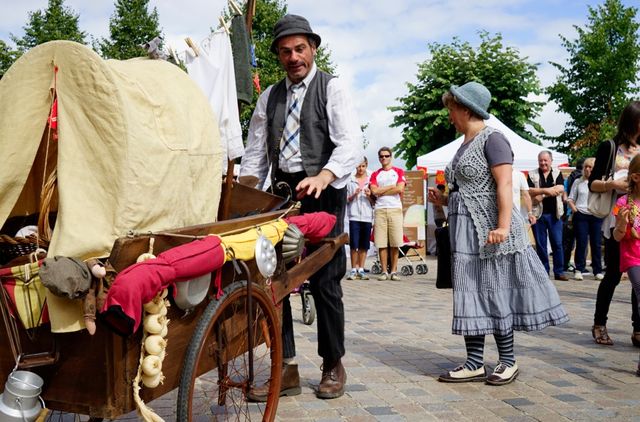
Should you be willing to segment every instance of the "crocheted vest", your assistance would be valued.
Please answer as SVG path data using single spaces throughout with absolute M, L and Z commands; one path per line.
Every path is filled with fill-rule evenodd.
M 496 244 L 487 244 L 488 233 L 498 227 L 498 209 L 496 189 L 497 185 L 490 170 L 484 151 L 487 140 L 490 134 L 498 131 L 490 127 L 485 127 L 479 133 L 459 159 L 454 170 L 449 162 L 445 170 L 446 177 L 450 184 L 455 180 L 464 203 L 470 214 L 478 236 L 480 257 L 489 258 L 504 254 L 508 254 L 524 250 L 529 244 L 524 228 L 524 221 L 520 213 L 512 210 L 512 215 L 509 234 L 504 242 Z

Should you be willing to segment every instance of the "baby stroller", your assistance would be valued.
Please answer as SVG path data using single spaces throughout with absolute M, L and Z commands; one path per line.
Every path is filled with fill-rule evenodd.
M 314 300 L 309 286 L 309 282 L 305 281 L 302 285 L 293 291 L 293 293 L 298 293 L 300 296 L 302 304 L 302 322 L 306 325 L 310 325 L 314 322 L 316 313 Z
M 400 271 L 403 276 L 409 276 L 415 273 L 420 274 L 428 274 L 428 267 L 426 262 L 422 255 L 417 251 L 425 245 L 418 241 L 410 241 L 406 235 L 403 235 L 403 244 L 399 249 L 399 264 L 402 259 L 402 264 L 400 267 Z M 380 274 L 384 271 L 378 257 L 371 267 L 371 274 Z

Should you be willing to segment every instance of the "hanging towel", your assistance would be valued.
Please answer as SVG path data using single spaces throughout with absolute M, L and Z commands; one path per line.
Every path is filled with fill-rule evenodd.
M 243 16 L 235 16 L 232 21 L 231 26 L 231 41 L 233 52 L 233 59 L 236 83 L 237 99 L 247 104 L 251 104 L 253 99 L 252 72 L 250 67 L 251 63 L 251 49 L 246 25 Z
M 244 153 L 244 145 L 242 139 L 242 130 L 240 125 L 232 53 L 229 37 L 224 30 L 218 30 L 198 45 L 199 53 L 198 57 L 187 54 L 185 58 L 185 63 L 189 75 L 203 91 L 209 102 L 218 120 L 222 146 L 227 158 L 231 160 L 241 157 Z M 223 164 L 226 170 L 226 159 Z

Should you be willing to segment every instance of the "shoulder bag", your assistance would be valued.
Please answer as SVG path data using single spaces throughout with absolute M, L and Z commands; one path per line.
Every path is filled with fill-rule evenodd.
M 435 234 L 437 253 L 437 267 L 436 288 L 441 289 L 445 289 L 452 288 L 451 269 L 451 250 L 450 245 L 449 226 L 445 225 L 442 227 L 435 228 Z
M 588 196 L 588 211 L 594 216 L 598 218 L 603 218 L 607 216 L 611 213 L 616 196 L 616 192 L 614 188 L 613 190 L 606 191 L 604 192 L 595 192 L 589 191 Z M 604 176 L 600 180 L 605 182 L 613 179 L 615 155 L 616 153 L 616 147 L 613 140 L 609 140 L 611 151 Z

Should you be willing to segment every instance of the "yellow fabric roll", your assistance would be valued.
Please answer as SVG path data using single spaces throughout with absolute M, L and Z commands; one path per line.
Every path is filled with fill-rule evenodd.
M 256 242 L 261 233 L 275 245 L 282 240 L 288 225 L 284 220 L 276 220 L 275 222 L 262 225 L 259 229 L 253 228 L 239 234 L 225 236 L 221 236 L 221 241 L 227 252 L 225 261 L 229 261 L 234 255 L 236 259 L 246 261 L 254 259 Z

